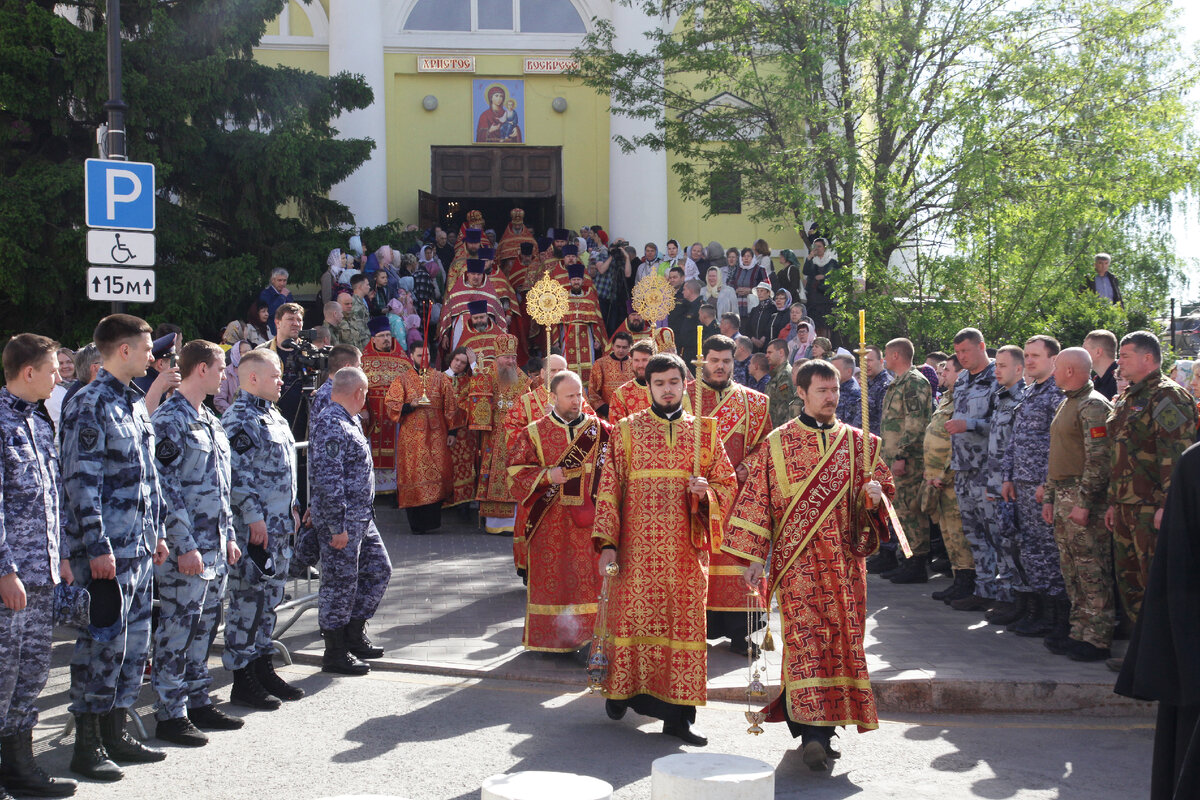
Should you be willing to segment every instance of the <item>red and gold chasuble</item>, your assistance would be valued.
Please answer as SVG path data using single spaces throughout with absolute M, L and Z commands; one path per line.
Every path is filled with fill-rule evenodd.
M 510 283 L 517 292 L 522 294 L 530 290 L 539 278 L 544 270 L 538 255 L 531 256 L 528 263 L 523 262 L 518 255 L 504 260 L 498 254 L 497 258 L 509 279 Z
M 588 287 L 579 294 L 569 293 L 568 298 L 568 308 L 560 323 L 553 327 L 553 339 L 561 347 L 569 369 L 579 375 L 586 388 L 596 351 L 602 348 L 607 340 L 595 290 Z
M 653 326 L 647 325 L 640 331 L 636 332 L 629 328 L 627 319 L 620 324 L 620 325 L 609 338 L 605 351 L 611 351 L 613 337 L 618 333 L 627 333 L 633 337 L 633 343 L 643 340 L 649 340 L 653 341 Z
M 868 475 L 863 468 L 863 432 L 837 421 L 831 429 L 819 430 L 794 419 L 772 432 L 746 462 L 749 473 L 732 511 L 723 550 L 732 555 L 766 564 L 772 592 L 777 595 L 783 620 L 782 693 L 768 708 L 769 721 L 784 721 L 784 702 L 791 719 L 800 723 L 834 726 L 856 724 L 860 732 L 879 727 L 875 701 L 870 685 L 863 643 L 866 614 L 866 576 L 864 558 L 886 540 L 890 498 L 896 494 L 892 476 L 880 456 L 880 438 L 869 436 L 868 462 L 873 465 Z M 865 509 L 865 484 L 873 479 L 882 483 L 885 500 L 871 512 Z
M 610 665 L 604 689 L 605 697 L 622 700 L 644 693 L 677 705 L 701 705 L 706 702 L 707 657 L 705 604 L 709 555 L 719 549 L 723 523 L 736 489 L 736 477 L 718 437 L 714 421 L 685 414 L 670 422 L 649 411 L 622 420 L 613 431 L 612 455 L 602 472 L 593 537 L 597 546 L 615 545 L 621 574 L 611 579 L 608 607 L 606 652 Z M 687 489 L 690 477 L 700 475 L 710 483 L 706 498 L 697 502 Z
M 505 335 L 505 331 L 496 323 L 492 323 L 485 331 L 475 331 L 469 324 L 464 326 L 462 335 L 458 340 L 456 347 L 462 346 L 471 348 L 477 369 L 482 369 L 489 366 L 495 360 L 498 338 Z
M 587 396 L 592 405 L 597 408 L 610 405 L 612 397 L 619 388 L 634 378 L 632 363 L 630 356 L 618 361 L 610 353 L 595 360 L 590 375 L 587 387 Z
M 386 405 L 392 420 L 399 421 L 396 445 L 402 457 L 396 459 L 396 477 L 397 507 L 402 508 L 421 506 L 440 501 L 448 496 L 451 484 L 451 466 L 450 449 L 447 445 L 448 431 L 458 413 L 458 405 L 453 385 L 444 373 L 429 369 L 423 378 L 417 369 L 409 367 L 393 382 L 386 396 Z M 431 402 L 428 406 L 415 406 L 424 392 Z M 407 404 L 417 407 L 402 416 L 402 407 Z
M 531 229 L 525 225 L 520 225 L 520 231 L 516 230 L 515 223 L 510 222 L 501 236 L 496 251 L 496 261 L 500 262 L 510 259 L 518 259 L 520 255 L 521 243 L 526 242 L 533 244 L 536 252 L 536 240 Z
M 493 286 L 486 278 L 479 288 L 467 285 L 464 277 L 459 277 L 448 292 L 446 302 L 442 310 L 438 325 L 438 339 L 449 337 L 451 349 L 458 346 L 458 339 L 463 335 L 470 316 L 469 303 L 478 299 L 488 303 L 488 312 L 502 329 L 506 329 L 508 317 L 502 306 Z
M 443 506 L 449 507 L 469 502 L 474 499 L 477 483 L 478 434 L 468 428 L 467 414 L 469 395 L 470 375 L 465 373 L 453 377 L 447 376 L 453 388 L 457 406 L 457 412 L 449 427 L 457 430 L 454 444 L 450 447 L 451 467 L 451 490 Z
M 406 353 L 396 344 L 391 351 L 380 351 L 375 348 L 374 341 L 369 341 L 362 355 L 362 368 L 368 379 L 367 407 L 370 415 L 366 433 L 370 442 L 377 494 L 389 494 L 394 491 L 395 481 L 396 424 L 388 413 L 385 398 L 393 382 L 403 371 L 412 369 L 413 365 Z
M 480 503 L 480 516 L 506 519 L 515 516 L 515 506 L 508 483 L 507 466 L 507 440 L 505 423 L 509 413 L 518 400 L 526 385 L 520 378 L 512 384 L 501 384 L 492 367 L 476 373 L 471 380 L 469 390 L 468 424 L 470 429 L 479 433 L 480 447 L 479 478 L 475 497 Z M 507 526 L 504 530 L 489 530 L 490 533 L 508 532 Z
M 695 415 L 715 418 L 718 432 L 732 466 L 736 469 L 772 429 L 769 407 L 769 399 L 766 395 L 734 383 L 720 393 L 701 380 L 689 382 L 687 390 Z M 743 612 L 749 609 L 759 610 L 765 606 L 760 600 L 752 604 L 743 577 L 745 562 L 724 552 L 713 555 L 710 563 L 707 607 L 708 611 L 730 611 Z M 765 581 L 760 590 L 766 596 Z
M 609 446 L 609 425 L 589 414 L 573 430 L 550 414 L 520 430 L 510 445 L 508 471 L 511 490 L 520 507 L 518 518 L 523 521 L 514 529 L 514 540 L 522 539 L 527 555 L 527 600 L 524 635 L 525 649 L 556 652 L 572 652 L 592 638 L 600 584 L 591 537 L 595 515 L 594 494 Z M 547 476 L 553 467 L 562 467 L 568 482 L 556 487 Z

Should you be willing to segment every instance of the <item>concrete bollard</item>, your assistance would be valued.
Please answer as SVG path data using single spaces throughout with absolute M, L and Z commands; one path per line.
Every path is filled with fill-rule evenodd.
M 725 754 L 683 753 L 666 756 L 655 760 L 652 765 L 651 800 L 774 800 L 774 769 L 766 763 L 752 758 Z
M 542 771 L 523 771 L 514 773 L 494 775 L 484 781 L 480 800 L 563 800 L 567 798 L 574 800 L 611 800 L 613 790 L 611 784 L 595 778 L 569 773 Z

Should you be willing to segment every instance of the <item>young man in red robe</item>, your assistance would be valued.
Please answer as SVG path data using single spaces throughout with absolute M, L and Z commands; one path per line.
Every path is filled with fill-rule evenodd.
M 607 340 L 603 320 L 600 314 L 598 297 L 593 287 L 585 285 L 585 270 L 582 264 L 573 264 L 568 267 L 569 281 L 568 285 L 567 310 L 559 324 L 553 327 L 553 338 L 567 359 L 569 369 L 577 373 L 584 384 L 588 382 L 596 353 L 602 352 Z
M 595 360 L 588 382 L 588 398 L 601 416 L 607 417 L 610 402 L 617 389 L 634 378 L 634 370 L 630 357 L 630 351 L 633 344 L 633 336 L 628 333 L 617 333 L 611 340 L 612 348 L 609 352 Z
M 377 495 L 393 494 L 396 484 L 396 437 L 397 427 L 387 410 L 385 399 L 391 386 L 402 371 L 413 368 L 410 358 L 395 341 L 387 317 L 374 317 L 368 323 L 371 337 L 362 355 L 361 368 L 368 377 L 368 393 L 366 406 L 369 412 L 369 420 L 366 432 L 371 446 Z

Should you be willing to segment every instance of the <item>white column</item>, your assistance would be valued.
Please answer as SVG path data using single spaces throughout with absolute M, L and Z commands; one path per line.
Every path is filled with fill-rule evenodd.
M 388 222 L 387 193 L 386 120 L 382 6 L 381 0 L 329 0 L 329 72 L 331 76 L 343 71 L 363 76 L 374 95 L 374 102 L 366 108 L 342 113 L 333 123 L 343 138 L 368 138 L 374 140 L 375 146 L 366 162 L 341 183 L 331 188 L 331 198 L 345 204 L 353 214 L 357 225 L 361 227 L 372 227 Z
M 652 241 L 657 244 L 660 253 L 665 253 L 665 241 L 669 238 L 667 198 L 667 158 L 665 152 L 641 148 L 626 154 L 614 140 L 610 138 L 609 219 L 608 233 L 626 238 L 641 253 L 643 245 Z M 643 34 L 648 31 L 661 28 L 663 20 L 645 14 L 637 2 L 628 7 L 622 3 L 613 3 L 613 22 L 616 36 L 614 46 L 621 50 L 648 51 L 652 46 Z M 610 116 L 610 137 L 624 136 L 627 140 L 654 131 L 657 123 L 653 120 L 632 119 L 613 112 Z

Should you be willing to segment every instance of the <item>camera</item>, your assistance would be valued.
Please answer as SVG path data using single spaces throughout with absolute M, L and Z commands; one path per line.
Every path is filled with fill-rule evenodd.
M 332 350 L 332 346 L 319 346 L 312 343 L 312 330 L 303 330 L 298 338 L 285 340 L 280 348 L 294 351 L 293 359 L 299 371 L 306 375 L 327 371 L 329 356 Z

